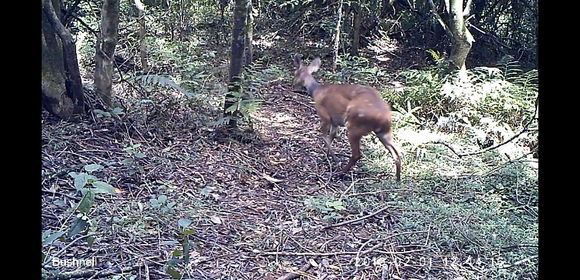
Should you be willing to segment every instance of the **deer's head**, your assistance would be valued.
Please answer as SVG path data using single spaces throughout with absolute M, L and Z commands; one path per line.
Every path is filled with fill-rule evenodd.
M 304 65 L 302 62 L 302 57 L 298 53 L 294 57 L 294 64 L 296 68 L 293 83 L 293 90 L 301 90 L 304 88 L 308 88 L 315 81 L 311 74 L 315 72 L 320 68 L 321 62 L 320 58 L 316 58 L 308 65 Z

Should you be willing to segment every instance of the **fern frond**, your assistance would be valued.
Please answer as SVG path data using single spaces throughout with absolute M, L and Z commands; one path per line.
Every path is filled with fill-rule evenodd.
M 503 71 L 504 77 L 506 81 L 517 83 L 523 72 L 519 63 L 513 56 L 509 55 L 505 55 L 500 59 L 499 64 L 500 64 Z
M 184 94 L 190 98 L 196 95 L 188 91 L 175 82 L 172 78 L 154 74 L 148 74 L 146 75 L 137 76 L 133 79 L 140 82 L 146 86 L 167 86 L 172 88 Z

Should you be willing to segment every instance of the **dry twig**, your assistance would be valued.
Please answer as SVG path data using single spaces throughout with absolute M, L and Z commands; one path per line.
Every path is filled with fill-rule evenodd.
M 341 226 L 357 222 L 370 218 L 377 215 L 391 207 L 392 206 L 386 206 L 368 215 L 355 219 L 333 224 L 323 227 L 324 230 L 329 228 Z

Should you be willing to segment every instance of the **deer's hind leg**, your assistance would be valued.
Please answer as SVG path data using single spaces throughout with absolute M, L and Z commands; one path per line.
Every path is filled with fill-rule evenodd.
M 376 133 L 382 144 L 383 144 L 393 157 L 395 161 L 396 171 L 396 181 L 400 181 L 401 170 L 402 168 L 403 153 L 401 152 L 399 147 L 394 143 L 391 130 L 388 132 L 380 133 Z

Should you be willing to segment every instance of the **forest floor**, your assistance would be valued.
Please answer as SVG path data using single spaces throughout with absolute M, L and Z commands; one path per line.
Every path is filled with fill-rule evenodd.
M 462 189 L 467 182 L 481 179 L 468 176 L 454 176 L 440 182 L 431 182 L 428 176 L 409 172 L 408 165 L 403 163 L 402 183 L 394 182 L 394 162 L 385 149 L 370 150 L 363 146 L 363 157 L 343 179 L 334 176 L 351 153 L 343 130 L 333 144 L 341 162 L 333 162 L 325 153 L 318 129 L 320 124 L 310 97 L 289 91 L 289 86 L 280 81 L 270 84 L 264 91 L 264 101 L 253 117 L 253 132 L 230 132 L 207 126 L 190 126 L 181 112 L 173 117 L 140 123 L 129 116 L 109 118 L 88 117 L 78 122 L 58 121 L 43 111 L 42 126 L 42 229 L 66 232 L 77 215 L 76 206 L 82 198 L 69 172 L 82 172 L 85 165 L 98 164 L 104 167 L 91 174 L 119 189 L 119 195 L 99 194 L 87 216 L 90 230 L 64 241 L 58 238 L 42 253 L 62 259 L 96 259 L 96 267 L 72 267 L 59 272 L 62 278 L 103 279 L 168 279 L 170 271 L 177 271 L 186 279 L 290 279 L 288 273 L 298 271 L 302 279 L 477 279 L 469 275 L 485 275 L 488 260 L 464 252 L 453 240 L 448 241 L 453 250 L 442 247 L 439 239 L 448 229 L 437 228 L 436 214 L 420 209 L 424 197 L 433 196 L 450 205 L 458 201 L 469 203 L 474 198 Z M 465 230 L 473 223 L 472 214 L 453 212 L 454 232 L 477 244 L 482 241 Z M 381 153 L 380 168 L 366 166 L 373 165 L 365 155 Z M 415 226 L 406 220 L 412 211 L 417 217 L 424 216 Z M 183 247 L 184 240 L 192 240 L 190 248 Z M 192 234 L 183 234 L 183 228 L 194 230 Z M 89 246 L 87 236 L 94 237 L 94 242 Z

